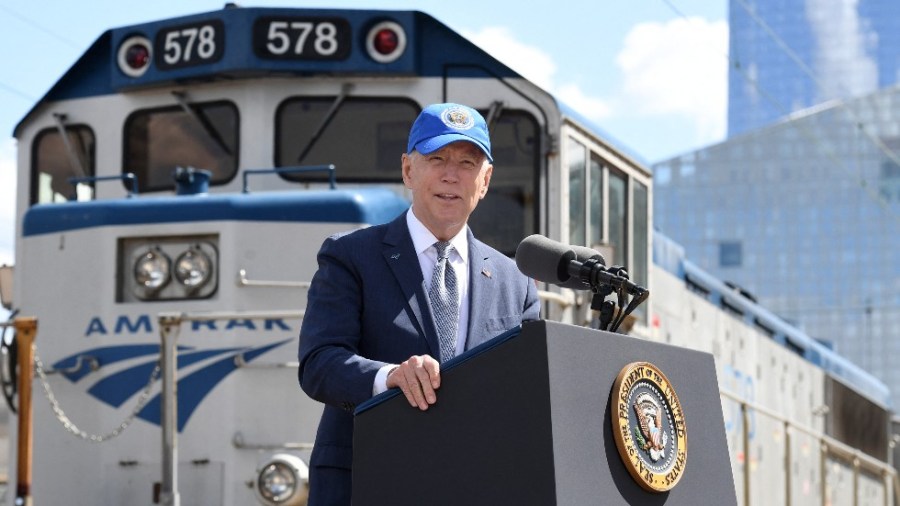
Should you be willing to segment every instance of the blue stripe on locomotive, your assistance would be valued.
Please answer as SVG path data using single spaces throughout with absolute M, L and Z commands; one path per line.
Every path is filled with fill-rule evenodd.
M 375 189 L 267 192 L 255 194 L 213 194 L 201 196 L 182 196 L 122 199 L 35 205 L 26 212 L 23 223 L 23 236 L 27 237 L 50 233 L 105 226 L 213 221 L 323 222 L 328 223 L 380 224 L 390 221 L 409 207 L 409 203 L 394 192 L 386 189 Z
M 723 301 L 742 312 L 744 321 L 748 326 L 761 325 L 771 330 L 773 340 L 784 346 L 834 377 L 839 379 L 859 393 L 886 409 L 890 409 L 892 405 L 890 391 L 886 384 L 868 372 L 788 323 L 764 307 L 737 293 L 731 288 L 687 259 L 683 247 L 660 232 L 653 231 L 653 263 L 662 269 L 684 281 L 688 281 L 702 288 L 706 293 L 706 300 L 718 306 L 722 305 Z

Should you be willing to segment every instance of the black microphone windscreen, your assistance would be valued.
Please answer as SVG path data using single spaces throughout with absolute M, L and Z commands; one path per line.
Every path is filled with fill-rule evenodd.
M 519 270 L 527 276 L 540 281 L 552 283 L 562 283 L 567 281 L 570 277 L 567 270 L 569 262 L 575 259 L 575 254 L 568 246 L 538 234 L 534 234 L 524 239 L 517 248 L 515 258 Z
M 597 250 L 584 246 L 571 245 L 570 247 L 576 254 L 576 260 L 583 263 L 589 259 L 597 259 L 601 265 L 606 266 L 606 261 L 602 254 Z
M 575 245 L 568 246 L 575 254 L 575 258 L 578 262 L 583 263 L 590 259 L 598 259 L 600 264 L 605 266 L 605 260 L 600 252 L 588 247 Z M 562 283 L 559 283 L 559 286 L 572 289 L 573 290 L 588 290 L 591 288 L 589 283 L 588 283 L 576 276 L 570 276 L 568 280 Z

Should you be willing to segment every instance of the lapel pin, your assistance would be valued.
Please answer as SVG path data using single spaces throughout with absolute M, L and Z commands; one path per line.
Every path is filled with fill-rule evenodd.
M 486 269 L 482 269 L 482 274 L 488 278 L 491 278 L 492 276 L 491 272 L 485 268 Z
M 395 260 L 399 258 L 400 257 L 400 253 L 395 253 L 391 255 L 391 258 Z

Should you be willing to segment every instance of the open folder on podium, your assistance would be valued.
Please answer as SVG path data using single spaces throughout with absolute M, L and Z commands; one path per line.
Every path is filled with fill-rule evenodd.
M 437 403 L 424 412 L 411 407 L 399 392 L 389 391 L 358 407 L 355 416 L 352 495 L 354 506 L 413 505 L 665 505 L 737 504 L 713 358 L 711 354 L 545 320 L 523 325 L 453 359 L 443 369 Z

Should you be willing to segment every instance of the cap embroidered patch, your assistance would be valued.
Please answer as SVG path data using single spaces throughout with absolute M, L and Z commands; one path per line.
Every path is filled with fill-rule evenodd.
M 441 114 L 441 121 L 447 126 L 459 130 L 467 130 L 473 127 L 475 122 L 474 118 L 465 109 L 458 107 L 453 107 L 443 111 Z

